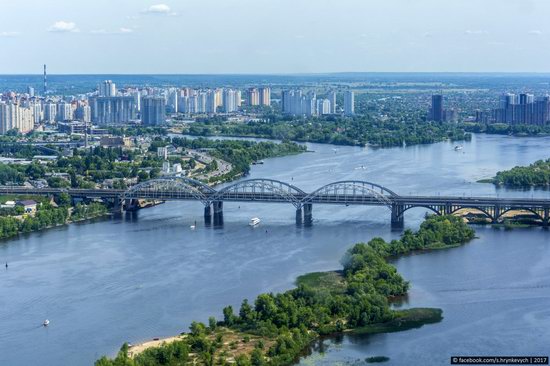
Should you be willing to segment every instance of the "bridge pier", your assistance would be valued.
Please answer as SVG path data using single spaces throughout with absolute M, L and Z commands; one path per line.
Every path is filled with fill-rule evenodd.
M 543 226 L 545 227 L 549 227 L 550 225 L 550 208 L 544 208 Z
M 392 203 L 391 218 L 391 228 L 399 230 L 404 228 L 404 220 L 403 209 L 404 209 L 403 205 L 394 203 L 393 205 Z
M 297 226 L 301 226 L 303 222 L 303 211 L 301 207 L 296 209 L 296 224 Z
M 209 203 L 204 209 L 204 218 L 205 226 L 210 226 L 212 221 L 212 213 L 211 206 Z
M 496 204 L 494 208 L 494 215 L 492 219 L 492 223 L 495 224 L 497 224 L 499 222 L 499 218 L 501 214 L 500 215 L 501 210 L 500 205 Z
M 122 213 L 123 211 L 123 203 L 121 198 L 114 198 L 113 201 L 113 212 L 116 213 Z
M 313 222 L 312 213 L 312 204 L 308 203 L 303 205 L 303 210 L 304 222 L 305 226 L 311 226 Z
M 214 201 L 213 203 L 214 213 L 214 217 L 213 215 L 214 221 L 214 226 L 223 226 L 223 201 Z

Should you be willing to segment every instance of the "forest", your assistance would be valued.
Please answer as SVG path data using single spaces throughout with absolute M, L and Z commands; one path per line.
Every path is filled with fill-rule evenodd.
M 186 132 L 191 135 L 202 136 L 222 135 L 233 136 L 249 136 L 303 142 L 311 142 L 341 145 L 356 145 L 361 146 L 368 145 L 382 147 L 390 147 L 408 145 L 428 144 L 448 140 L 457 141 L 468 140 L 472 137 L 462 129 L 453 124 L 444 124 L 420 121 L 403 122 L 399 121 L 374 119 L 368 116 L 357 116 L 352 118 L 330 117 L 319 117 L 299 119 L 278 119 L 258 122 L 254 121 L 246 123 L 221 123 L 215 120 L 191 124 Z

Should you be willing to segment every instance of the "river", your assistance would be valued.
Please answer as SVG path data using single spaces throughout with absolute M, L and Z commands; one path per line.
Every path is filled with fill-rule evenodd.
M 375 237 L 396 238 L 400 234 L 391 231 L 389 210 L 381 207 L 346 207 L 313 205 L 314 225 L 310 228 L 296 227 L 294 207 L 289 204 L 225 204 L 223 229 L 206 228 L 202 223 L 202 205 L 194 202 L 171 202 L 124 216 L 65 226 L 27 235 L 0 243 L 0 263 L 9 262 L 9 268 L 0 270 L 0 365 L 90 365 L 103 354 L 114 355 L 124 341 L 133 343 L 184 332 L 192 320 L 206 321 L 211 314 L 221 318 L 221 309 L 228 304 L 238 307 L 243 298 L 253 299 L 260 292 L 289 290 L 298 275 L 308 272 L 338 269 L 341 255 L 354 243 Z M 399 272 L 412 284 L 407 306 L 432 306 L 444 309 L 444 321 L 405 332 L 324 342 L 329 347 L 300 361 L 304 364 L 333 364 L 337 362 L 352 362 L 376 355 L 391 357 L 390 365 L 448 365 L 451 354 L 484 355 L 549 354 L 550 347 L 550 233 L 540 228 L 505 230 L 476 227 L 479 238 L 461 248 L 404 257 L 396 261 Z M 550 138 L 523 138 L 477 135 L 458 152 L 450 143 L 387 149 L 371 149 L 308 144 L 311 153 L 266 160 L 264 165 L 253 166 L 249 178 L 264 177 L 290 182 L 307 191 L 337 180 L 358 179 L 379 183 L 400 194 L 425 194 L 525 196 L 549 196 L 547 191 L 510 191 L 475 182 L 501 170 L 547 158 Z M 406 227 L 417 228 L 425 212 L 422 208 L 406 212 Z M 246 224 L 254 215 L 263 218 L 260 227 L 252 228 Z M 40 325 L 46 317 L 52 323 L 46 328 Z M 196 219 L 197 230 L 189 229 Z

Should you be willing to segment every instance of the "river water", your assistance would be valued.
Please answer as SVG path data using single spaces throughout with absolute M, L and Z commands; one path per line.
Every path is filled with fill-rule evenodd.
M 103 354 L 114 355 L 124 341 L 137 342 L 184 332 L 192 320 L 206 321 L 210 314 L 221 318 L 221 308 L 229 304 L 238 307 L 243 298 L 252 299 L 261 292 L 289 290 L 298 275 L 308 272 L 338 269 L 341 255 L 354 243 L 381 236 L 387 239 L 398 237 L 399 233 L 391 232 L 389 211 L 381 207 L 313 206 L 314 224 L 311 228 L 295 227 L 295 209 L 289 204 L 225 204 L 223 229 L 206 228 L 202 223 L 202 205 L 194 202 L 172 202 L 124 216 L 55 228 L 0 243 L 0 262 L 9 262 L 9 268 L 0 270 L 0 365 L 90 365 Z M 404 257 L 395 262 L 399 270 L 412 285 L 407 306 L 432 306 L 444 309 L 444 321 L 405 332 L 324 342 L 327 348 L 299 361 L 304 364 L 330 364 L 360 360 L 377 355 L 390 357 L 390 365 L 448 365 L 450 355 L 550 354 L 550 232 L 537 228 L 508 231 L 477 227 L 478 239 L 460 248 Z M 510 191 L 475 182 L 494 175 L 497 171 L 547 158 L 550 138 L 523 138 L 477 135 L 459 151 L 454 151 L 451 143 L 388 149 L 370 149 L 307 144 L 312 153 L 266 160 L 265 164 L 253 166 L 250 177 L 266 177 L 290 182 L 307 191 L 337 180 L 358 179 L 372 181 L 386 186 L 399 194 L 534 196 L 549 196 L 547 191 Z M 425 212 L 422 208 L 406 212 L 406 227 L 417 228 Z M 247 225 L 250 217 L 260 216 L 263 222 L 255 229 Z M 51 323 L 46 329 L 40 325 L 47 317 Z M 197 230 L 188 228 L 197 220 Z

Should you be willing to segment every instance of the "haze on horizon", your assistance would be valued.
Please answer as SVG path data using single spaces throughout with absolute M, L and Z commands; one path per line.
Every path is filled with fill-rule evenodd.
M 98 0 L 94 1 L 56 0 L 49 1 L 37 0 L 20 1 L 0 0 L 0 74 L 39 74 L 43 63 L 48 64 L 48 72 L 54 74 L 116 73 L 127 74 L 211 74 L 234 73 L 250 74 L 273 73 L 374 72 L 550 72 L 550 23 L 547 19 L 550 12 L 550 1 L 544 0 L 388 0 L 381 1 L 365 0 L 277 0 Z

